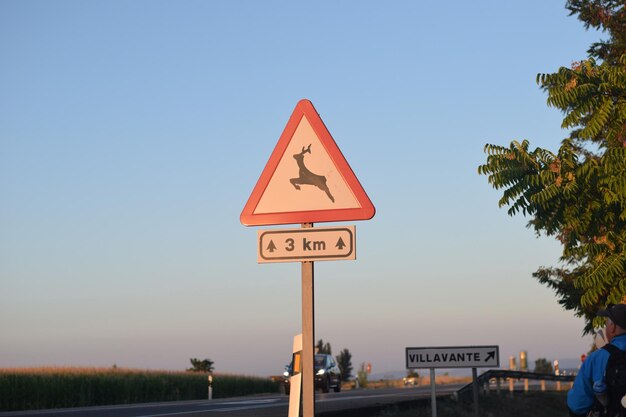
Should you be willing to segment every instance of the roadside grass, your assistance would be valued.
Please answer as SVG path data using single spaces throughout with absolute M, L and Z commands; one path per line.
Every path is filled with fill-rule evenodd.
M 479 417 L 568 417 L 568 413 L 566 405 L 566 392 L 530 392 L 528 393 L 516 393 L 512 398 L 509 394 L 480 396 L 479 401 L 480 408 Z M 457 402 L 451 399 L 437 399 L 437 417 L 475 417 L 473 403 Z M 375 417 L 431 417 L 432 413 L 429 405 L 425 407 L 402 410 L 392 407 L 376 415 Z

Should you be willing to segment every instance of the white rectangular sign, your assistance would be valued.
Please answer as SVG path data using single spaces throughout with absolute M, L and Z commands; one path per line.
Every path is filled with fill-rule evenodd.
M 463 346 L 459 347 L 406 347 L 406 369 L 427 368 L 475 368 L 482 367 L 499 368 L 499 346 Z
M 315 261 L 328 260 L 356 260 L 355 226 L 340 226 L 334 227 L 288 229 L 258 230 L 258 255 L 257 259 L 259 263 Z

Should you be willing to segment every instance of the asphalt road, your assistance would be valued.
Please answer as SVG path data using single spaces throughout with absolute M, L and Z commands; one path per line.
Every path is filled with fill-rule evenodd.
M 0 417 L 146 417 L 167 417 L 171 416 L 200 417 L 288 417 L 288 395 L 268 395 L 207 401 L 207 400 L 110 406 L 18 412 L 0 412 Z M 355 390 L 326 394 L 316 393 L 316 415 L 320 413 L 329 413 L 405 402 L 417 399 L 430 397 L 430 387 L 411 387 L 402 389 Z M 447 395 L 458 389 L 459 385 L 437 386 L 437 395 Z

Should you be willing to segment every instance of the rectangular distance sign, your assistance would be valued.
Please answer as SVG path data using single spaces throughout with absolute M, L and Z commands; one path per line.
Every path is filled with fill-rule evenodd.
M 356 260 L 355 226 L 340 226 L 333 227 L 262 230 L 258 230 L 258 258 L 258 263 L 315 261 L 328 260 Z
M 482 367 L 499 368 L 499 346 L 463 346 L 459 347 L 406 347 L 406 369 L 429 368 L 475 368 Z

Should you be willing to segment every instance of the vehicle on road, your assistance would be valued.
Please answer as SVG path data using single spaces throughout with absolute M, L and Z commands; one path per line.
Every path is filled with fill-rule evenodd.
M 332 388 L 334 392 L 341 392 L 341 375 L 340 370 L 334 358 L 328 354 L 316 354 L 314 357 L 314 384 L 316 389 L 319 389 L 326 394 Z M 285 367 L 284 378 L 284 389 L 286 394 L 289 395 L 290 391 L 290 378 L 293 374 L 293 362 Z
M 406 386 L 412 385 L 411 386 L 419 385 L 419 381 L 418 377 L 410 376 L 408 377 L 404 377 L 403 380 L 403 384 Z

